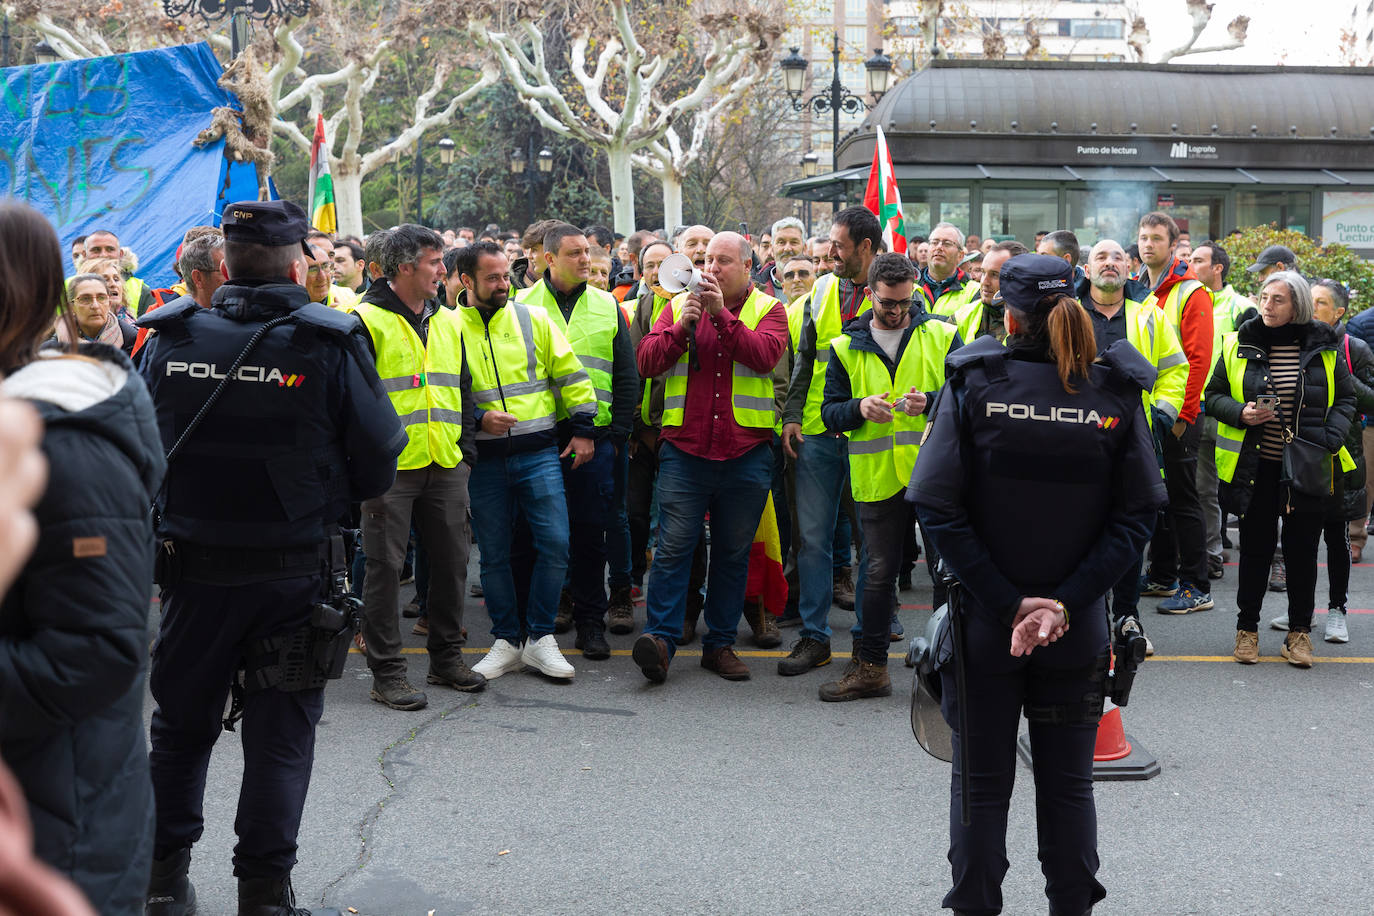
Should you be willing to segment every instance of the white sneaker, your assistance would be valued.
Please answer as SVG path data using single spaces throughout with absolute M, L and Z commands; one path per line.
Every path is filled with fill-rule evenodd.
M 549 634 L 536 641 L 527 642 L 520 657 L 520 662 L 535 668 L 547 676 L 558 678 L 569 679 L 574 677 L 574 669 L 565 659 L 553 635 Z
M 1289 631 L 1289 622 L 1288 615 L 1285 614 L 1274 618 L 1270 622 L 1271 629 L 1282 631 Z
M 1327 614 L 1324 637 L 1325 641 L 1333 643 L 1348 643 L 1349 639 L 1346 618 L 1346 611 L 1342 608 L 1330 608 Z
M 508 672 L 521 670 L 524 664 L 520 647 L 512 644 L 506 640 L 498 638 L 483 659 L 472 667 L 473 671 L 482 675 L 489 681 L 497 678 Z

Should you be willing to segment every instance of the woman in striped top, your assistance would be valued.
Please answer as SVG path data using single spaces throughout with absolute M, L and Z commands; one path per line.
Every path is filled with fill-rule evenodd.
M 1278 539 L 1278 521 L 1282 519 L 1282 546 L 1288 569 L 1288 611 L 1290 629 L 1280 654 L 1296 667 L 1310 668 L 1313 658 L 1310 631 L 1316 584 L 1316 555 L 1324 517 L 1324 497 L 1297 491 L 1284 479 L 1282 458 L 1288 442 L 1295 436 L 1317 443 L 1334 455 L 1342 446 L 1355 408 L 1354 390 L 1345 360 L 1336 353 L 1341 336 L 1329 325 L 1313 321 L 1313 299 L 1307 282 L 1294 271 L 1280 271 L 1267 278 L 1259 297 L 1259 315 L 1242 323 L 1234 334 L 1225 334 L 1206 393 L 1206 412 L 1219 420 L 1217 451 L 1220 502 L 1226 511 L 1241 516 L 1237 630 L 1233 657 L 1245 665 L 1258 661 L 1258 624 L 1266 591 L 1269 567 Z M 1277 399 L 1272 408 L 1260 404 L 1265 397 Z

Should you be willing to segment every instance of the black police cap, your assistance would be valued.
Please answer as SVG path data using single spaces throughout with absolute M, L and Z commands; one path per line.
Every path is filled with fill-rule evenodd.
M 311 227 L 304 211 L 297 205 L 288 200 L 270 201 L 245 201 L 229 204 L 224 208 L 221 224 L 222 231 L 227 240 L 273 247 L 282 247 L 298 243 L 308 258 L 312 254 L 305 241 Z
M 1072 266 L 1064 259 L 1052 256 L 1026 253 L 1012 257 L 1003 264 L 1000 274 L 998 298 L 1005 304 L 1021 312 L 1049 311 L 1050 303 L 1040 306 L 1045 297 L 1074 296 L 1074 274 Z

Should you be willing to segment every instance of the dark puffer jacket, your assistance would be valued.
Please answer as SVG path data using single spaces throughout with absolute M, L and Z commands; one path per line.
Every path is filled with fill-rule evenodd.
M 1237 354 L 1245 363 L 1242 387 L 1244 402 L 1233 399 L 1224 354 L 1219 354 L 1205 393 L 1205 411 L 1219 422 L 1246 431 L 1232 483 L 1220 482 L 1219 496 L 1222 509 L 1237 516 L 1246 514 L 1260 457 L 1259 451 L 1264 426 L 1246 426 L 1240 416 L 1246 402 L 1253 401 L 1258 394 L 1269 392 L 1268 335 L 1260 317 L 1251 317 L 1237 328 Z M 1338 330 L 1319 321 L 1297 326 L 1301 373 L 1299 379 L 1298 435 L 1319 444 L 1334 454 L 1343 446 L 1355 411 L 1355 388 L 1342 352 L 1338 352 L 1334 367 L 1335 396 L 1331 408 L 1327 409 L 1328 393 L 1322 351 L 1339 351 L 1342 337 Z M 1293 511 L 1321 512 L 1324 508 L 1321 499 L 1291 493 Z
M 1365 489 L 1367 478 L 1367 457 L 1363 452 L 1363 423 L 1361 418 L 1374 415 L 1374 352 L 1364 340 L 1353 334 L 1345 333 L 1339 348 L 1339 354 L 1351 371 L 1356 397 L 1356 411 L 1345 444 L 1357 467 L 1343 476 L 1342 515 L 1347 521 L 1361 519 L 1366 516 Z
M 35 512 L 41 529 L 38 546 L 0 608 L 0 752 L 20 783 L 29 805 L 37 856 L 73 880 L 101 914 L 143 914 L 152 849 L 154 808 L 142 714 L 148 647 L 147 628 L 154 547 L 148 507 L 166 469 L 151 399 L 127 357 L 106 345 L 82 345 L 83 361 L 50 352 L 6 379 L 0 387 L 8 395 L 32 400 L 47 425 L 42 447 L 49 462 L 49 484 Z

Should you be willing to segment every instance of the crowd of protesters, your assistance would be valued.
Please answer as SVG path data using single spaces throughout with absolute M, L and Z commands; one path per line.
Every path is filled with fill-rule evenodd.
M 1235 661 L 1256 663 L 1265 592 L 1287 591 L 1280 654 L 1296 667 L 1312 667 L 1319 541 L 1326 539 L 1329 588 L 1323 623 L 1325 640 L 1345 643 L 1350 563 L 1361 561 L 1369 514 L 1363 417 L 1374 408 L 1374 321 L 1343 324 L 1353 304 L 1341 278 L 1308 279 L 1290 249 L 1271 246 L 1252 265 L 1233 265 L 1222 240 L 1192 241 L 1166 213 L 1144 214 L 1136 238 L 1082 244 L 1069 230 L 1039 232 L 1034 239 L 979 238 L 943 222 L 894 251 L 873 213 L 857 206 L 836 212 L 826 236 L 810 237 L 799 219 L 780 219 L 757 239 L 700 225 L 620 236 L 603 227 L 540 219 L 522 232 L 399 226 L 358 237 L 310 233 L 300 278 L 310 300 L 356 316 L 379 380 L 409 437 L 391 488 L 340 522 L 357 533 L 351 585 L 365 607 L 358 641 L 373 675 L 372 699 L 399 710 L 426 706 L 401 653 L 401 619 L 411 617 L 429 652 L 428 684 L 473 691 L 522 668 L 571 680 L 573 651 L 593 661 L 611 657 L 610 636 L 633 636 L 632 661 L 651 682 L 664 683 L 679 648 L 701 639 L 700 666 L 732 682 L 754 673 L 735 650 L 740 622 L 757 648 L 781 647 L 785 628 L 799 631 L 776 670 L 791 678 L 830 663 L 834 607 L 851 631 L 842 672 L 817 690 L 825 702 L 890 695 L 886 645 L 904 637 L 897 599 L 921 557 L 935 561 L 903 496 L 926 422 L 941 401 L 946 357 L 977 338 L 1008 339 L 998 277 L 1008 263 L 1031 252 L 1068 261 L 1099 352 L 1127 340 L 1158 372 L 1144 401 L 1169 499 L 1145 556 L 1122 574 L 1109 599 L 1116 624 L 1141 630 L 1140 598 L 1157 596 L 1161 614 L 1194 614 L 1217 606 L 1210 587 L 1238 551 Z M 177 284 L 154 289 L 114 227 L 71 240 L 72 273 L 32 272 L 48 253 L 23 248 L 34 217 L 11 205 L 0 220 L 0 254 L 25 267 L 4 270 L 0 392 L 40 406 L 56 485 L 38 506 L 39 546 L 0 612 L 0 750 L 28 793 L 41 857 L 66 872 L 106 912 L 141 911 L 143 888 L 82 858 L 91 843 L 141 844 L 121 812 L 149 806 L 141 724 L 149 563 L 140 527 L 163 472 L 164 443 L 150 422 L 138 369 L 154 330 L 143 319 L 176 303 L 221 308 L 225 238 L 215 227 L 191 228 L 176 251 Z M 117 781 L 122 788 L 76 817 L 69 798 L 43 798 L 55 760 L 86 759 L 59 749 L 88 739 L 90 725 L 107 731 L 99 766 L 63 778 L 93 799 Z M 480 662 L 468 668 L 466 598 L 482 597 L 491 623 Z M 758 587 L 770 552 L 755 545 L 773 540 L 785 590 Z M 1226 283 L 1233 268 L 1257 273 L 1259 295 L 1251 302 Z M 480 581 L 467 582 L 470 534 L 479 556 Z M 103 525 L 70 527 L 98 503 Z M 119 838 L 101 836 L 102 817 L 125 826 Z M 415 580 L 416 600 L 401 607 L 400 585 Z M 665 275 L 664 260 L 677 254 L 691 265 Z

